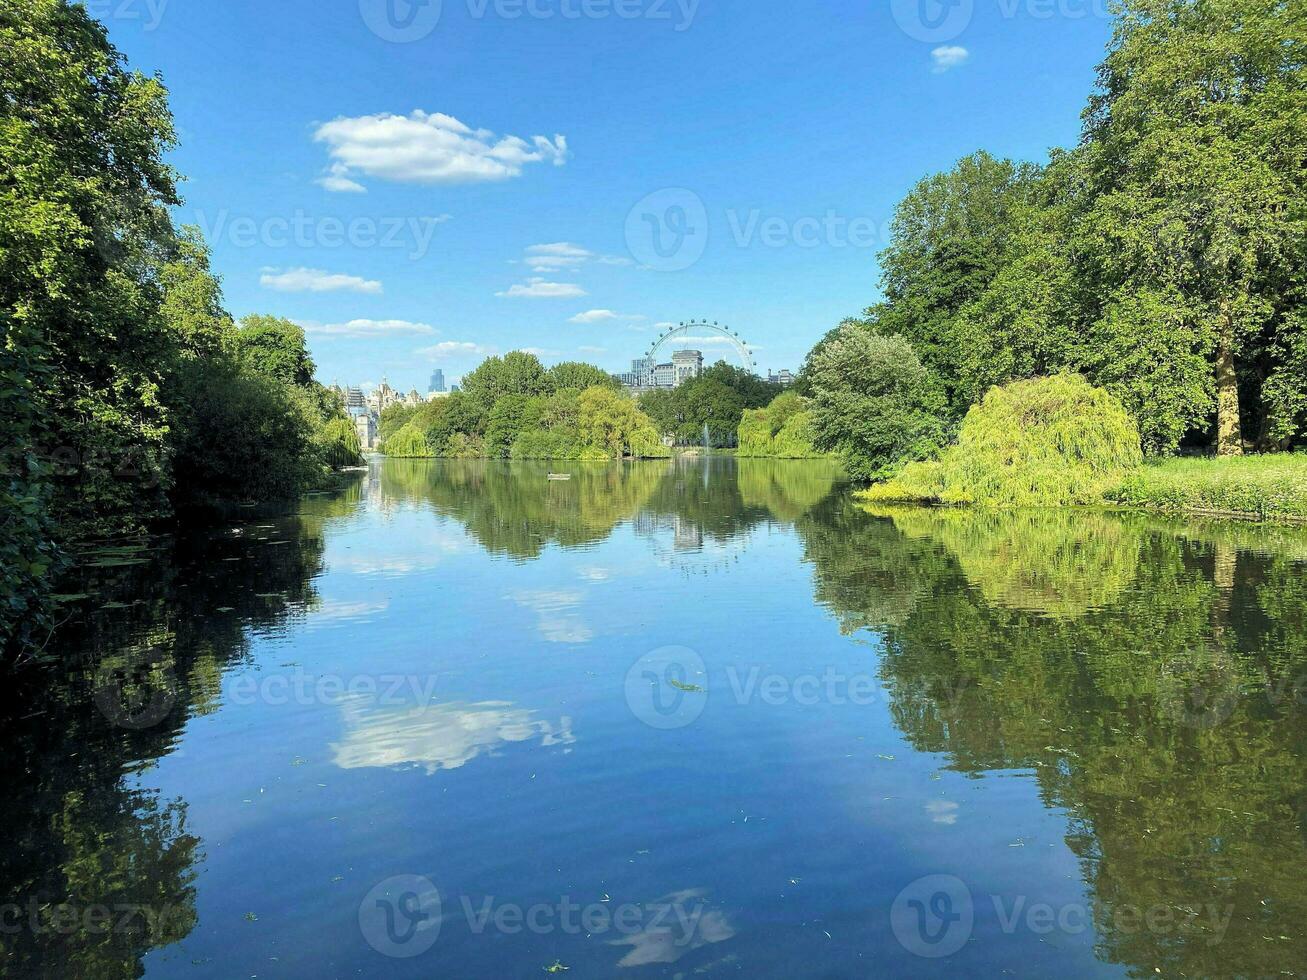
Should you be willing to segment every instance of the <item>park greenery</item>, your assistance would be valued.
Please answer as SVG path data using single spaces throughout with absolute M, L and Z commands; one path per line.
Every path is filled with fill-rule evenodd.
M 219 284 L 198 233 L 174 228 L 169 209 L 179 203 L 178 176 L 164 159 L 177 142 L 165 89 L 159 80 L 130 71 L 85 7 L 58 0 L 10 0 L 0 10 L 0 270 L 0 437 L 7 457 L 0 492 L 0 649 L 43 643 L 51 627 L 49 593 L 71 541 L 144 532 L 183 508 L 198 504 L 295 494 L 323 479 L 331 466 L 358 459 L 358 442 L 340 404 L 315 382 L 302 330 L 286 320 L 254 316 L 237 325 L 223 308 Z
M 1114 34 L 1083 117 L 1083 138 L 1072 151 L 1055 150 L 1043 166 L 997 159 L 981 151 L 918 183 L 896 209 L 889 245 L 881 255 L 883 299 L 827 335 L 809 355 L 801 386 L 812 397 L 817 445 L 839 451 L 862 479 L 899 478 L 883 495 L 996 504 L 1102 500 L 1107 470 L 1137 452 L 1118 445 L 1123 435 L 1120 404 L 1138 430 L 1139 448 L 1152 459 L 1208 449 L 1223 457 L 1304 447 L 1307 422 L 1307 179 L 1307 20 L 1301 6 L 1266 0 L 1125 0 L 1117 10 Z M 1268 461 L 1256 466 L 1153 465 L 1135 474 L 1116 500 L 1287 512 L 1254 488 L 1240 496 L 1227 486 L 1256 472 L 1269 493 L 1307 501 L 1300 464 Z M 1005 423 L 999 406 L 1034 388 L 987 396 L 996 386 L 1069 373 L 1079 375 L 1103 393 L 1075 395 L 1104 426 L 1090 437 L 1087 418 L 1063 458 L 1045 451 L 1060 440 L 1058 426 L 1019 413 L 1005 421 L 1033 425 L 1031 432 L 982 435 L 982 425 Z M 1071 472 L 1089 466 L 1089 481 L 1071 488 Z M 979 472 L 986 462 L 1015 468 L 1006 475 Z M 1041 390 L 1071 395 L 1065 379 Z M 892 359 L 869 338 L 898 346 Z M 964 435 L 957 447 L 942 449 L 955 431 Z
M 534 354 L 519 351 L 489 358 L 463 379 L 461 390 L 417 406 L 393 405 L 383 412 L 379 427 L 382 452 L 396 458 L 507 458 L 575 460 L 605 460 L 666 457 L 670 455 L 653 424 L 611 376 L 594 366 L 570 361 L 545 369 Z
M 740 427 L 745 411 L 767 407 L 783 390 L 780 385 L 764 380 L 750 371 L 720 361 L 674 388 L 649 391 L 640 397 L 640 408 L 651 418 L 661 434 L 681 446 L 703 446 L 706 436 L 709 448 L 733 448 L 738 444 Z
M 739 439 L 737 454 L 742 457 L 756 457 L 790 459 L 816 458 L 826 455 L 816 448 L 812 413 L 807 399 L 795 392 L 784 392 L 763 408 L 745 410 L 739 429 Z

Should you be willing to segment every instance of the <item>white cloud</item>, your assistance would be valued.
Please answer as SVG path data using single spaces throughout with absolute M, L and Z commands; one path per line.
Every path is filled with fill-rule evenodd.
M 494 353 L 494 349 L 470 342 L 445 341 L 434 345 L 416 350 L 415 353 L 433 360 L 442 360 L 461 357 L 476 356 L 488 356 Z
M 344 323 L 324 324 L 312 321 L 299 321 L 299 325 L 304 329 L 307 334 L 327 336 L 360 337 L 374 337 L 382 335 L 405 335 L 434 334 L 439 331 L 429 324 L 396 319 L 379 320 L 365 319 L 355 319 Z
M 324 175 L 316 179 L 316 183 L 329 191 L 339 193 L 366 193 L 366 188 L 362 185 L 348 177 L 349 168 L 340 162 L 332 165 Z
M 332 274 L 322 270 L 299 267 L 283 271 L 273 268 L 264 269 L 259 283 L 265 288 L 286 292 L 319 292 L 348 291 L 371 294 L 379 294 L 383 292 L 382 282 L 344 274 Z
M 566 283 L 559 283 L 547 281 L 541 277 L 531 277 L 526 284 L 515 284 L 505 291 L 496 292 L 496 296 L 505 297 L 534 298 L 575 298 L 589 295 L 579 285 Z
M 583 247 L 570 242 L 555 242 L 529 246 L 525 251 L 524 258 L 520 261 L 536 272 L 555 272 L 565 269 L 574 270 L 591 262 L 611 266 L 629 266 L 634 264 L 630 259 L 619 256 L 599 255 Z
M 580 346 L 577 350 L 581 353 L 598 355 L 608 353 L 607 348 L 592 346 Z
M 948 45 L 935 48 L 931 52 L 934 73 L 941 73 L 962 65 L 969 59 L 969 52 L 965 47 Z
M 558 357 L 562 355 L 561 351 L 537 347 L 525 347 L 519 349 L 524 353 L 531 354 L 541 359 Z
M 503 180 L 520 176 L 526 164 L 548 162 L 561 167 L 568 158 L 566 139 L 561 135 L 532 137 L 530 141 L 514 136 L 498 136 L 487 129 L 473 129 L 450 115 L 416 110 L 407 116 L 386 113 L 356 117 L 341 117 L 317 127 L 314 140 L 328 145 L 332 164 L 319 183 L 331 191 L 356 191 L 364 189 L 354 177 L 364 175 L 396 182 L 431 184 L 456 184 Z
M 528 246 L 523 262 L 534 271 L 549 272 L 578 267 L 593 257 L 593 253 L 579 246 L 566 242 L 559 242 Z
M 593 309 L 576 315 L 570 318 L 568 322 L 579 324 L 592 324 L 611 321 L 636 322 L 646 320 L 644 316 L 640 315 L 622 314 L 606 309 Z

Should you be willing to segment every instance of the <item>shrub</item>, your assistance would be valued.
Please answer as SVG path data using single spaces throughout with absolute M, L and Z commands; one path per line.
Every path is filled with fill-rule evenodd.
M 816 434 L 813 425 L 813 419 L 806 400 L 791 391 L 779 396 L 766 408 L 745 411 L 739 430 L 738 456 L 746 457 L 801 458 L 817 458 L 825 455 L 815 447 Z
M 361 444 L 356 427 L 352 420 L 346 417 L 336 417 L 327 421 L 318 432 L 316 440 L 326 464 L 334 469 L 358 465 L 363 461 Z
M 384 443 L 384 451 L 387 456 L 401 458 L 427 458 L 435 455 L 422 429 L 413 421 L 403 426 Z
M 863 498 L 875 501 L 922 501 L 1002 507 L 1047 506 L 1101 503 L 1106 491 L 1119 484 L 1125 474 L 1142 464 L 1139 428 L 1118 400 L 1102 389 L 1095 388 L 1079 375 L 1062 374 L 1050 377 L 1019 381 L 991 389 L 980 404 L 972 407 L 962 425 L 957 442 L 936 462 L 907 465 L 898 477 L 866 491 Z
M 812 423 L 817 449 L 841 454 L 852 476 L 869 480 L 889 477 L 907 462 L 931 458 L 948 442 L 947 403 L 941 382 L 923 366 L 909 342 L 898 336 L 875 336 L 859 325 L 849 324 L 812 356 L 808 369 L 814 394 Z

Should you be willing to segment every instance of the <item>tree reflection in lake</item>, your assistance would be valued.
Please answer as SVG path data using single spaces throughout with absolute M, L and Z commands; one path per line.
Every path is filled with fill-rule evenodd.
M 1046 805 L 1067 811 L 1067 843 L 1078 855 L 1092 898 L 1099 957 L 1138 972 L 1171 976 L 1270 975 L 1307 962 L 1307 890 L 1302 883 L 1307 845 L 1307 531 L 1065 512 L 997 513 L 903 509 L 878 516 L 833 503 L 799 525 L 816 572 L 817 595 L 847 629 L 874 629 L 883 639 L 881 674 L 891 692 L 893 717 L 917 750 L 947 754 L 953 768 L 969 774 L 1032 769 Z M 1121 910 L 1156 910 L 1168 923 L 1131 922 Z
M 251 636 L 280 630 L 315 606 L 312 578 L 321 570 L 322 522 L 357 505 L 357 487 L 352 494 L 307 499 L 296 517 L 238 524 L 219 532 L 159 542 L 145 551 L 120 546 L 87 554 L 73 584 L 85 597 L 70 601 L 70 619 L 51 644 L 43 666 L 21 672 L 3 688 L 0 717 L 5 749 L 0 759 L 7 802 L 0 817 L 0 895 L 4 895 L 0 972 L 7 976 L 130 978 L 142 975 L 142 956 L 183 939 L 196 924 L 196 864 L 202 860 L 201 842 L 188 830 L 186 801 L 164 799 L 148 785 L 150 767 L 173 750 L 188 720 L 219 710 L 221 673 L 246 656 Z
M 563 962 L 674 968 L 688 973 L 719 961 L 763 976 L 774 962 L 841 976 L 864 951 L 904 963 L 882 923 L 900 883 L 871 878 L 890 851 L 913 852 L 884 873 L 927 866 L 970 881 L 980 896 L 1007 857 L 924 834 L 890 794 L 939 776 L 972 786 L 997 773 L 1038 787 L 1038 795 L 988 803 L 987 820 L 1053 818 L 1083 877 L 1098 964 L 1149 975 L 1269 975 L 1307 963 L 1307 829 L 1307 530 L 1105 513 L 899 510 L 872 515 L 849 502 L 837 470 L 825 463 L 711 458 L 608 466 L 566 463 L 570 481 L 549 481 L 543 463 L 386 460 L 343 493 L 305 498 L 290 517 L 249 517 L 142 552 L 108 549 L 86 556 L 70 623 L 53 640 L 43 668 L 21 672 L 0 694 L 5 788 L 0 971 L 7 975 L 126 977 L 191 971 L 188 947 L 205 949 L 212 976 L 241 911 L 233 880 L 258 879 L 274 891 L 278 928 L 319 938 L 302 944 L 302 975 L 360 971 L 377 961 L 349 924 L 373 880 L 322 887 L 355 863 L 382 877 L 435 864 L 470 889 L 486 865 L 506 890 L 524 888 L 510 862 L 555 847 L 545 869 L 616 895 L 623 874 L 646 875 L 636 895 L 661 895 L 687 881 L 676 833 L 698 834 L 710 816 L 724 850 L 692 849 L 696 883 L 730 895 L 693 945 L 671 949 L 659 934 L 567 946 Z M 703 641 L 708 708 L 676 752 L 630 714 L 621 683 L 651 629 L 645 611 L 660 588 L 678 597 L 656 610 L 659 635 Z M 231 718 L 224 676 L 288 668 L 284 647 L 343 671 L 429 671 L 440 680 L 429 699 L 388 705 L 347 699 L 290 713 L 265 702 Z M 817 673 L 834 660 L 855 670 L 870 656 L 890 698 L 867 706 L 732 703 L 719 678 L 726 667 Z M 247 825 L 240 797 L 180 798 L 206 789 L 197 756 L 282 788 Z M 236 825 L 326 841 L 279 859 L 298 862 L 285 873 L 241 862 Z M 475 973 L 509 946 L 444 931 L 440 954 Z M 930 832 L 967 834 L 968 804 L 927 796 Z M 1029 953 L 978 907 L 970 950 Z M 869 778 L 861 748 L 881 727 L 899 758 Z M 266 935 L 236 944 L 246 974 L 282 952 Z M 464 530 L 465 548 L 431 564 L 412 563 L 413 553 Z M 831 785 L 855 794 L 868 778 L 881 805 L 850 811 Z M 1041 868 L 1012 873 L 1029 905 L 1041 900 Z M 527 945 L 513 962 L 536 970 L 558 954 Z M 292 731 L 306 761 L 267 757 Z M 702 580 L 669 579 L 666 565 L 697 562 Z M 708 558 L 762 542 L 728 570 Z M 194 826 L 226 825 L 211 854 Z M 204 897 L 224 911 L 220 925 L 199 922 Z M 754 872 L 779 851 L 786 879 Z M 758 897 L 782 893 L 795 911 Z

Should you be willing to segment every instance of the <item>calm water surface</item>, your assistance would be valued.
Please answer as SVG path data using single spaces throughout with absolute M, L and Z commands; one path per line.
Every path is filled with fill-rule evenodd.
M 568 977 L 1183 976 L 1303 974 L 1307 962 L 1307 531 L 1081 512 L 992 515 L 915 510 L 870 514 L 853 507 L 834 470 L 823 464 L 716 460 L 573 467 L 570 482 L 547 482 L 542 465 L 381 461 L 342 494 L 310 496 L 290 515 L 242 520 L 144 553 L 93 553 L 53 669 L 31 672 L 3 692 L 0 972 L 17 977 L 180 977 Z

